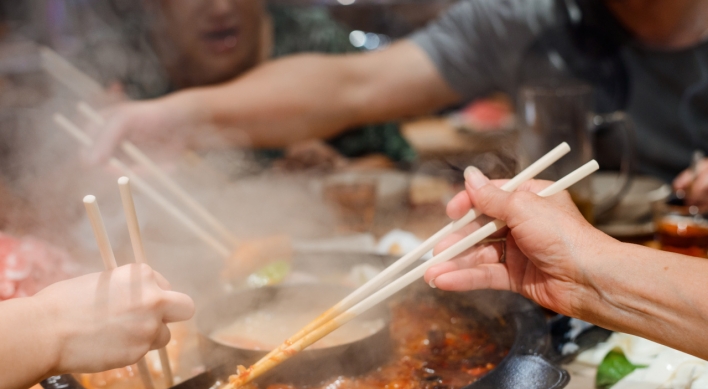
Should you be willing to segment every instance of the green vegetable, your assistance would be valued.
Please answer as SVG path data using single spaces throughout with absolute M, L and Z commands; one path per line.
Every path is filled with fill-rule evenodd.
M 610 351 L 605 357 L 600 365 L 599 365 L 596 377 L 596 388 L 601 389 L 606 389 L 610 388 L 615 384 L 638 368 L 645 367 L 632 364 L 625 356 L 623 352 L 619 351 Z
M 279 260 L 264 267 L 252 274 L 247 278 L 246 282 L 249 287 L 259 287 L 277 284 L 283 281 L 287 276 L 290 273 L 291 267 L 289 262 L 285 260 Z

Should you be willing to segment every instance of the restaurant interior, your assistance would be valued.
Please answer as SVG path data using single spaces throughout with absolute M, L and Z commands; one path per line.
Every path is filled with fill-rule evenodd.
M 708 124 L 708 0 L 0 0 L 0 389 L 624 389 L 641 388 L 708 389 Z

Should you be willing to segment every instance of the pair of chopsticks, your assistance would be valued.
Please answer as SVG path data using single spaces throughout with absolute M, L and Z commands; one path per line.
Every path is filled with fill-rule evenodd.
M 134 253 L 136 263 L 147 263 L 132 195 L 130 185 L 130 179 L 127 177 L 121 177 L 118 181 L 122 203 L 127 222 L 129 234 Z M 112 270 L 118 267 L 115 259 L 104 223 L 95 196 L 91 195 L 87 195 L 83 200 L 99 249 L 106 270 Z M 158 351 L 166 386 L 170 387 L 174 384 L 174 380 L 166 348 L 162 347 Z M 139 360 L 137 364 L 141 379 L 146 389 L 154 389 L 154 385 L 144 356 Z
M 231 253 L 230 248 L 238 243 L 236 239 L 224 225 L 189 195 L 140 150 L 130 142 L 122 142 L 121 148 L 131 159 L 142 166 L 148 171 L 189 209 L 198 216 L 220 236 L 226 243 L 221 242 L 206 231 L 158 192 L 132 172 L 130 168 L 119 160 L 112 158 L 109 164 L 131 178 L 138 189 L 153 200 L 160 207 L 175 218 L 206 244 L 223 257 L 228 258 Z M 106 97 L 106 93 L 100 84 L 50 48 L 42 46 L 39 49 L 42 67 L 59 82 L 84 99 L 89 99 L 99 97 Z M 62 115 L 57 113 L 54 117 L 54 121 L 80 143 L 89 148 L 94 142 L 77 126 Z M 105 119 L 94 109 L 83 101 L 77 104 L 78 111 L 98 126 L 105 126 Z
M 506 225 L 502 220 L 495 220 L 488 223 L 442 252 L 382 288 L 379 288 L 394 276 L 431 249 L 444 238 L 457 231 L 481 215 L 476 209 L 472 209 L 463 217 L 447 225 L 408 254 L 404 256 L 320 316 L 252 366 L 236 375 L 230 377 L 230 382 L 224 389 L 233 389 L 248 383 L 269 370 L 389 297 L 423 276 L 430 267 L 449 260 L 488 237 Z M 570 151 L 570 147 L 566 143 L 562 143 L 501 187 L 504 191 L 512 191 L 544 170 Z M 564 190 L 581 180 L 599 168 L 597 162 L 592 160 L 543 190 L 537 194 L 543 197 L 551 196 Z
M 136 188 L 152 200 L 161 208 L 183 225 L 204 243 L 224 258 L 228 258 L 232 252 L 231 248 L 237 243 L 237 239 L 231 233 L 220 221 L 183 189 L 171 178 L 153 161 L 131 142 L 123 141 L 119 147 L 135 162 L 143 167 L 149 172 L 172 194 L 187 208 L 197 216 L 219 236 L 219 239 L 201 226 L 178 207 L 174 205 L 164 196 L 134 172 L 126 164 L 114 157 L 109 159 L 109 165 L 129 177 Z M 53 116 L 55 123 L 63 129 L 72 137 L 85 147 L 93 146 L 93 140 L 75 124 L 62 114 L 57 113 Z M 76 106 L 78 111 L 97 125 L 102 126 L 106 124 L 105 119 L 94 109 L 83 101 Z

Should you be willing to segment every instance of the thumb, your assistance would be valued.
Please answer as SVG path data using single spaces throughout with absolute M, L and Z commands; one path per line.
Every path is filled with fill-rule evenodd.
M 493 185 L 490 181 L 480 170 L 473 166 L 466 168 L 464 173 L 465 181 L 465 188 L 473 206 L 486 215 L 504 220 L 503 218 L 506 214 L 505 209 L 510 193 L 502 190 Z
M 468 167 L 465 171 L 465 187 L 474 207 L 486 215 L 506 222 L 509 227 L 513 227 L 530 216 L 529 209 L 534 209 L 538 207 L 538 201 L 542 200 L 534 193 L 527 191 L 506 192 L 495 185 L 475 167 Z

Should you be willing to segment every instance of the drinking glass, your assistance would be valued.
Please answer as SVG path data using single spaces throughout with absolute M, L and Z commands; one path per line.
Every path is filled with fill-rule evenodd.
M 624 112 L 618 111 L 607 114 L 598 114 L 594 112 L 595 101 L 594 90 L 591 86 L 579 82 L 560 85 L 531 85 L 520 88 L 517 105 L 517 121 L 519 128 L 519 167 L 523 169 L 562 142 L 567 142 L 573 150 L 538 177 L 556 181 L 593 158 L 592 136 L 597 129 L 604 126 L 616 126 L 622 129 L 625 141 L 621 173 L 618 181 L 612 194 L 604 199 L 593 199 L 590 180 L 583 180 L 569 189 L 571 196 L 586 219 L 593 222 L 597 216 L 607 212 L 618 203 L 631 184 L 631 168 L 634 149 L 633 122 Z

